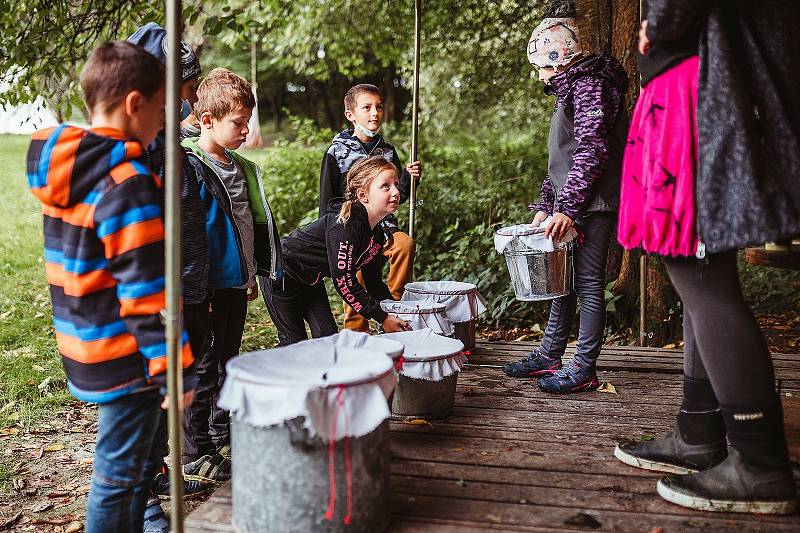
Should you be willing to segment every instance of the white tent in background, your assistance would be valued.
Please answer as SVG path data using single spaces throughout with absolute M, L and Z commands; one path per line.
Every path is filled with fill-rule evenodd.
M 0 106 L 0 134 L 30 134 L 40 129 L 54 126 L 58 124 L 56 117 L 46 106 L 44 101 L 41 97 L 37 97 L 32 103 L 22 104 L 15 106 Z
M 257 60 L 256 56 L 257 48 L 257 42 L 254 36 L 251 45 L 251 84 L 255 100 L 255 105 L 248 125 L 249 131 L 245 141 L 244 146 L 248 148 L 257 148 L 262 145 L 262 141 L 260 131 L 260 127 L 257 90 L 258 86 L 257 81 Z

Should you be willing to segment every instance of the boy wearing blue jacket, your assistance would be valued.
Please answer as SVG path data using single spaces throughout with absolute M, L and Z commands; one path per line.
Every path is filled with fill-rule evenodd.
M 243 143 L 249 131 L 248 124 L 255 102 L 251 86 L 247 81 L 227 69 L 217 68 L 210 72 L 198 87 L 198 100 L 193 109 L 200 122 L 200 137 L 182 141 L 188 158 L 198 177 L 200 195 L 206 211 L 206 232 L 208 239 L 209 277 L 213 292 L 211 303 L 211 349 L 198 360 L 198 382 L 195 404 L 187 411 L 184 438 L 184 471 L 187 479 L 222 482 L 230 478 L 229 444 L 230 440 L 228 412 L 217 408 L 217 400 L 226 375 L 225 363 L 239 353 L 247 311 L 247 303 L 258 296 L 257 275 L 275 281 L 282 276 L 280 242 L 274 219 L 264 195 L 259 167 L 233 151 Z

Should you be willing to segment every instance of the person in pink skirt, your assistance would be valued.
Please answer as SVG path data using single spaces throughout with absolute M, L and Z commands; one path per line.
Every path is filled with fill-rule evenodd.
M 788 459 L 780 400 L 775 390 L 773 368 L 766 341 L 742 295 L 737 272 L 737 247 L 795 234 L 800 226 L 797 136 L 800 129 L 800 108 L 797 104 L 797 79 L 800 74 L 800 40 L 790 38 L 800 23 L 800 6 L 792 1 L 734 2 L 683 0 L 648 0 L 639 38 L 640 66 L 643 88 L 631 122 L 623 164 L 617 239 L 627 249 L 639 248 L 662 257 L 671 280 L 684 304 L 684 357 L 683 398 L 674 430 L 653 441 L 619 444 L 614 455 L 624 463 L 645 469 L 685 475 L 664 477 L 656 484 L 659 495 L 681 506 L 714 511 L 790 513 L 796 508 L 796 489 Z

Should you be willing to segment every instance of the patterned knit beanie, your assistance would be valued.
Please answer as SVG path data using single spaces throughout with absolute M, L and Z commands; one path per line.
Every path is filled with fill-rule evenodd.
M 540 68 L 564 66 L 576 57 L 582 54 L 577 24 L 573 18 L 545 18 L 533 31 L 528 44 L 527 55 L 530 62 Z

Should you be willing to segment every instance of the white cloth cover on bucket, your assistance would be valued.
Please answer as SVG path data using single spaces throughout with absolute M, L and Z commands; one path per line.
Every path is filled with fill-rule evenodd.
M 367 333 L 344 329 L 338 333 L 329 336 L 303 341 L 296 344 L 306 346 L 333 345 L 346 348 L 362 348 L 371 351 L 384 353 L 394 360 L 403 355 L 404 347 L 401 343 L 375 335 L 371 335 Z
M 229 410 L 236 420 L 256 427 L 269 427 L 300 416 L 305 417 L 305 425 L 312 436 L 318 435 L 326 442 L 339 440 L 345 437 L 358 437 L 368 434 L 390 416 L 387 401 L 395 387 L 397 379 L 392 360 L 384 353 L 365 349 L 345 348 L 319 342 L 313 345 L 299 343 L 291 346 L 258 351 L 232 359 L 226 366 L 228 375 L 221 392 L 218 404 L 221 408 Z
M 425 300 L 445 305 L 447 318 L 452 322 L 466 322 L 476 318 L 486 309 L 486 300 L 479 292 L 474 284 L 455 281 L 421 281 L 406 284 L 402 300 L 407 301 Z
M 400 374 L 412 378 L 433 381 L 439 381 L 461 370 L 467 359 L 462 352 L 464 345 L 460 340 L 442 336 L 429 329 L 391 333 L 381 335 L 404 344 L 405 350 Z
M 441 335 L 450 336 L 454 333 L 454 328 L 451 321 L 446 317 L 446 306 L 431 302 L 423 301 L 405 301 L 383 300 L 380 307 L 386 312 L 408 322 L 413 330 L 420 330 L 428 328 Z
M 534 233 L 534 231 L 546 228 L 550 223 L 553 217 L 549 216 L 535 228 L 528 224 L 521 224 L 500 228 L 494 235 L 494 242 L 495 248 L 498 253 L 502 253 L 514 239 L 515 239 L 525 247 L 531 250 L 546 252 L 551 252 L 555 250 L 555 246 L 552 237 L 545 238 L 543 233 Z M 565 236 L 560 242 L 565 243 L 571 242 L 577 235 L 575 228 L 570 228 Z

